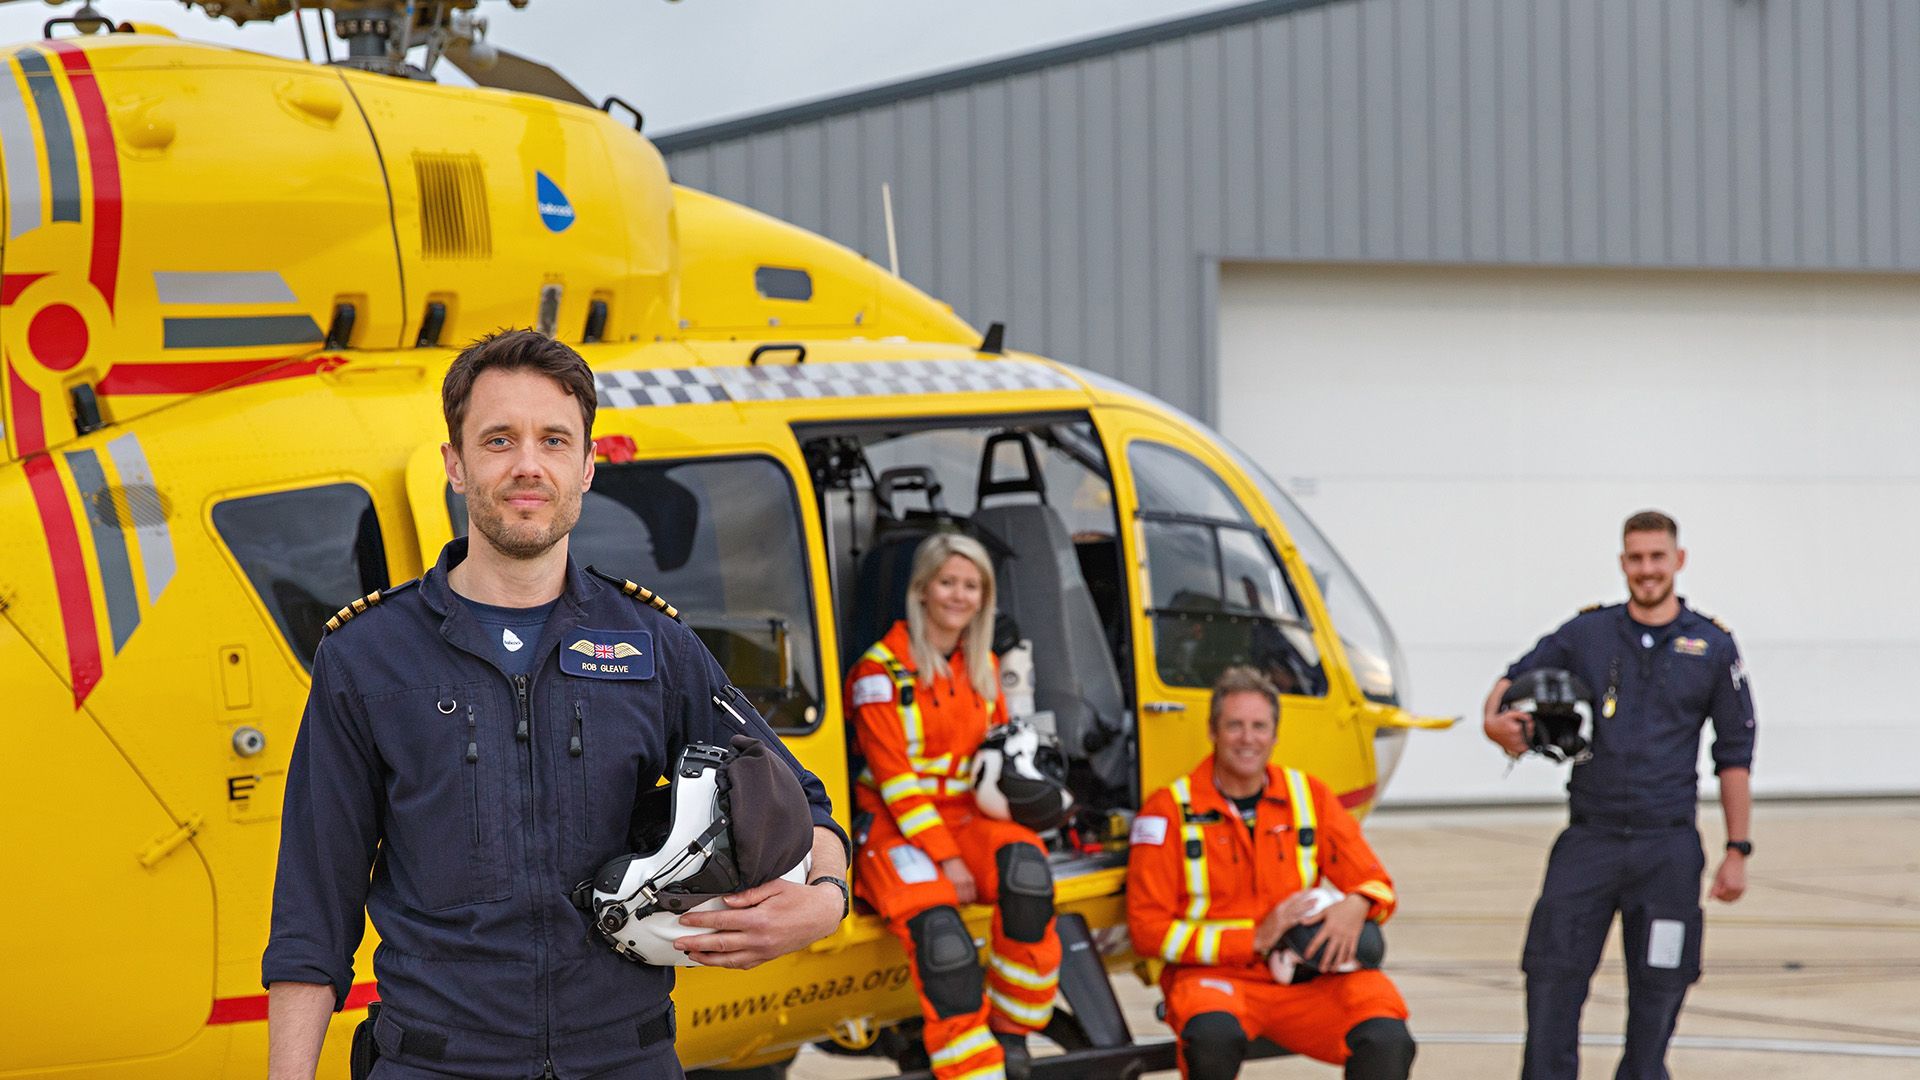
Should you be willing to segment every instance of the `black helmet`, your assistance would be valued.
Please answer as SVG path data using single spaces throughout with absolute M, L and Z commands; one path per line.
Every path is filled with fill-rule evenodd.
M 1502 711 L 1517 711 L 1528 714 L 1532 720 L 1529 741 L 1530 749 L 1558 762 L 1582 763 L 1590 758 L 1593 706 L 1591 691 L 1576 675 L 1559 668 L 1539 668 L 1520 674 L 1501 696 Z
M 1310 945 L 1323 928 L 1321 923 L 1300 923 L 1287 930 L 1268 956 L 1269 969 L 1276 981 L 1284 985 L 1303 983 L 1325 973 L 1318 962 L 1319 950 L 1312 959 L 1307 955 Z M 1359 970 L 1379 969 L 1386 950 L 1384 935 L 1379 923 L 1369 920 L 1363 923 L 1353 959 L 1330 973 L 1343 974 Z M 1325 882 L 1313 889 L 1313 903 L 1307 913 L 1309 917 L 1326 909 L 1343 898 L 1343 894 Z

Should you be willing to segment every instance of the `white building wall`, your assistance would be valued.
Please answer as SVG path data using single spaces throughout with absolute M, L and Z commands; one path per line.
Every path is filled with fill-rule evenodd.
M 1761 726 L 1754 784 L 1760 793 L 1920 792 L 1920 731 L 1902 677 L 1920 669 L 1920 580 L 1912 538 L 1920 532 L 1920 278 L 1901 276 L 1229 265 L 1220 285 L 1221 428 L 1292 493 L 1346 556 L 1395 627 L 1409 660 L 1412 708 L 1467 717 L 1451 733 L 1415 734 L 1389 800 L 1436 801 L 1552 797 L 1565 771 L 1531 759 L 1512 771 L 1479 732 L 1479 702 L 1507 663 L 1581 606 L 1625 596 L 1616 561 L 1619 523 L 1632 511 L 1656 506 L 1677 517 L 1690 558 L 1680 592 L 1734 629 L 1751 670 Z

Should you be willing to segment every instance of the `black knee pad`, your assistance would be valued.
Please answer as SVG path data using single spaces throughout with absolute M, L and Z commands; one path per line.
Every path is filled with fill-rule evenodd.
M 1187 1080 L 1233 1080 L 1237 1075 L 1246 1055 L 1248 1039 L 1237 1019 L 1229 1012 L 1203 1012 L 1188 1020 L 1180 1034 L 1187 1071 Z
M 1054 914 L 1054 891 L 1050 868 L 1045 855 L 1039 848 L 1027 843 L 1012 843 L 997 849 L 996 860 L 999 877 L 999 906 L 1002 917 L 1002 927 L 1008 938 L 1025 943 L 1036 943 L 1043 939 Z
M 916 963 L 923 993 L 941 1019 L 977 1011 L 984 1001 L 984 976 L 972 938 L 956 908 L 941 905 L 921 913 L 908 921 L 908 928 L 916 949 Z
M 1345 1071 L 1346 1080 L 1404 1080 L 1409 1076 L 1416 1049 L 1415 1041 L 1403 1020 L 1387 1017 L 1376 1017 L 1357 1024 L 1346 1033 L 1345 1040 L 1351 1052 Z

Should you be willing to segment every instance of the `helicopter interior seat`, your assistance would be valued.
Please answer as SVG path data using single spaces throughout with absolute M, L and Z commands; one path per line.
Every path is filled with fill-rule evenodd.
M 1036 710 L 1051 712 L 1076 798 L 1097 811 L 1123 805 L 1132 788 L 1133 758 L 1123 686 L 1096 604 L 1081 569 L 1077 547 L 1058 512 L 1046 502 L 1045 486 L 1030 440 L 1021 433 L 1004 433 L 989 440 L 983 452 L 974 527 L 999 539 L 1009 552 L 996 565 L 999 607 L 1013 618 L 1033 647 Z M 1026 468 L 1026 475 L 1001 481 L 992 478 L 997 443 L 1018 442 Z M 1032 500 L 984 506 L 988 498 L 1030 496 Z
M 851 620 L 845 629 L 843 665 L 849 671 L 871 645 L 881 639 L 894 623 L 905 616 L 905 603 L 914 555 L 922 541 L 935 533 L 959 528 L 942 500 L 942 487 L 930 467 L 907 466 L 885 470 L 875 481 L 875 522 L 869 548 L 859 555 L 854 573 L 855 591 Z M 905 493 L 920 493 L 928 503 L 924 511 L 895 512 L 895 496 Z

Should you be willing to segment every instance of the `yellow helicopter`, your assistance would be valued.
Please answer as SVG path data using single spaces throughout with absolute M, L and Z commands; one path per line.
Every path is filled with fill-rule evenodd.
M 1083 922 L 1090 964 L 1131 967 L 1122 902 L 1126 821 L 1142 796 L 1189 768 L 1206 750 L 1206 686 L 1226 664 L 1258 663 L 1287 688 L 1278 755 L 1326 779 L 1358 813 L 1370 809 L 1413 727 L 1445 726 L 1401 709 L 1403 665 L 1386 624 L 1334 550 L 1257 466 L 1190 416 L 1096 373 L 1008 350 L 893 274 L 828 240 L 672 182 L 632 111 L 616 98 L 594 105 L 551 69 L 487 46 L 471 1 L 197 0 L 233 22 L 317 15 L 326 54 L 306 63 L 199 44 L 92 11 L 50 21 L 44 40 L 0 48 L 0 481 L 0 806 L 9 828 L 0 939 L 0 1076 L 255 1077 L 264 1071 L 266 998 L 260 986 L 283 784 L 317 640 L 341 604 L 420 573 L 467 520 L 440 467 L 439 381 L 459 345 L 503 325 L 533 325 L 577 347 L 599 381 L 598 474 L 573 540 L 576 557 L 667 595 L 845 811 L 851 801 L 841 676 L 898 612 L 912 546 L 934 529 L 961 528 L 989 543 L 1003 583 L 1010 704 L 1052 731 L 1081 810 L 1054 851 L 1060 911 Z M 687 1066 L 781 1072 L 800 1046 L 901 1055 L 918 1010 L 900 948 L 868 913 L 809 950 L 746 973 L 696 968 L 679 978 L 680 1054 Z M 323 1075 L 344 1075 L 347 1036 L 374 996 L 369 932 L 349 1008 L 334 1019 Z M 1060 1042 L 1115 1049 L 1071 988 Z M 491 86 L 447 87 L 430 78 L 444 60 Z

